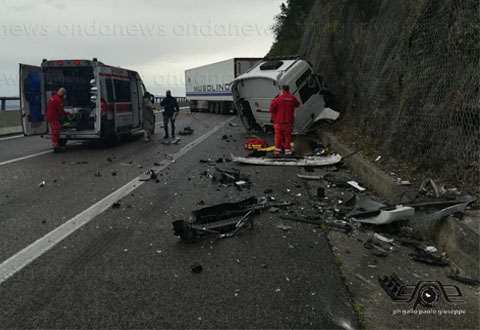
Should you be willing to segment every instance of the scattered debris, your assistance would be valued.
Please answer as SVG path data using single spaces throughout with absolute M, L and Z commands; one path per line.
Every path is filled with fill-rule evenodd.
M 112 208 L 117 209 L 119 209 L 121 206 L 122 205 L 118 202 L 116 202 L 112 204 Z
M 47 182 L 43 181 L 39 184 L 40 189 L 41 188 L 45 187 L 46 183 Z
M 353 228 L 348 222 L 341 220 L 325 220 L 324 223 L 330 228 L 343 230 L 346 234 L 350 234 L 353 230 Z
M 286 232 L 290 231 L 292 228 L 292 227 L 284 225 L 277 225 L 276 228 L 282 230 Z
M 155 171 L 152 169 L 151 169 L 144 174 L 139 177 L 139 180 L 142 181 L 156 180 L 157 179 L 157 175 Z
M 384 236 L 377 233 L 375 233 L 374 236 L 375 239 L 382 241 L 382 242 L 391 244 L 394 243 L 394 239 L 388 238 Z
M 323 178 L 319 176 L 312 176 L 297 174 L 297 177 L 302 179 L 309 180 L 320 180 Z
M 375 162 L 379 162 L 382 158 L 382 156 L 378 156 L 375 160 Z
M 112 171 L 111 174 L 113 176 L 117 176 L 118 172 L 116 171 Z
M 70 162 L 70 165 L 85 165 L 89 163 L 85 161 L 79 161 L 77 162 Z
M 234 236 L 238 231 L 245 226 L 247 221 L 253 229 L 253 214 L 264 206 L 257 204 L 257 199 L 253 197 L 237 203 L 227 203 L 205 208 L 192 212 L 192 220 L 188 222 L 183 220 L 178 220 L 173 222 L 174 231 L 175 235 L 179 236 L 184 240 L 188 242 L 193 242 L 202 237 L 208 235 L 215 235 L 220 238 L 226 238 Z
M 429 246 L 425 248 L 425 251 L 429 253 L 433 253 L 438 252 L 438 249 L 436 247 L 432 246 Z
M 100 174 L 102 173 L 98 172 L 93 175 L 98 178 L 103 176 Z
M 273 193 L 273 189 L 269 188 L 265 190 L 264 193 L 267 194 L 272 194 Z
M 402 180 L 401 178 L 397 178 L 397 184 L 401 186 L 410 186 L 413 184 L 410 181 L 406 180 Z
M 194 273 L 198 274 L 202 272 L 203 268 L 203 266 L 197 263 L 195 263 L 191 265 L 191 271 Z
M 359 183 L 355 181 L 349 181 L 346 183 L 358 190 L 362 192 L 366 191 L 367 189 L 363 187 L 361 187 Z
M 188 135 L 192 135 L 194 133 L 194 129 L 193 129 L 189 126 L 186 127 L 182 130 L 179 132 L 179 134 L 184 136 Z
M 363 276 L 357 273 L 356 272 L 355 277 L 356 277 L 365 283 L 370 286 L 372 286 L 372 285 L 371 281 L 367 279 Z
M 268 210 L 269 213 L 279 213 L 280 211 L 280 209 L 276 207 L 270 207 Z
M 441 255 L 437 253 L 432 253 L 428 252 L 423 249 L 416 247 L 414 253 L 410 254 L 412 258 L 412 260 L 423 263 L 442 267 L 446 266 L 450 265 L 447 259 Z
M 458 269 L 457 271 L 451 270 L 447 275 L 449 278 L 464 284 L 475 286 L 480 285 L 480 282 L 474 279 L 464 277 L 460 275 Z
M 232 127 L 238 127 L 238 124 L 236 123 L 230 123 L 229 126 Z
M 413 216 L 415 212 L 415 209 L 410 207 L 397 206 L 397 208 L 393 210 L 381 210 L 379 215 L 375 217 L 369 218 L 355 218 L 352 220 L 362 223 L 380 225 L 389 224 L 396 221 L 407 219 Z
M 113 162 L 116 158 L 117 157 L 111 156 L 107 158 L 106 161 L 109 162 Z
M 444 186 L 439 187 L 433 179 L 429 178 L 428 178 L 424 180 L 423 181 L 420 187 L 419 192 L 422 193 L 429 195 L 433 195 L 438 198 L 442 197 L 447 191 Z M 433 193 L 429 191 L 429 185 L 433 191 Z
M 465 196 L 467 200 L 466 202 L 451 206 L 439 211 L 432 214 L 422 215 L 417 216 L 412 219 L 413 222 L 418 223 L 427 222 L 441 219 L 448 216 L 459 213 L 464 214 L 466 209 L 468 205 L 476 201 L 476 198 L 469 196 Z

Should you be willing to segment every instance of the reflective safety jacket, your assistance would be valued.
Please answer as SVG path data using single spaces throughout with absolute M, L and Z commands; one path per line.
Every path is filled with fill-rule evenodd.
M 282 92 L 284 93 L 272 100 L 270 107 L 270 111 L 272 115 L 271 119 L 277 123 L 294 123 L 294 111 L 296 107 L 300 106 L 300 104 L 295 96 L 294 96 L 288 92 Z
M 63 115 L 69 115 L 69 113 L 64 111 L 63 102 L 63 100 L 61 96 L 57 94 L 54 94 L 49 100 L 47 106 L 47 110 L 46 117 L 47 121 L 51 122 L 54 121 L 61 121 Z

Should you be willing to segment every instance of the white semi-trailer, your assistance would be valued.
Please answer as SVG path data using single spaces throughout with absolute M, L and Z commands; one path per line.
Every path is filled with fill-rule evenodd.
M 264 59 L 261 58 L 234 58 L 223 61 L 206 65 L 191 69 L 185 71 L 186 93 L 187 100 L 190 101 L 190 108 L 192 112 L 199 111 L 205 111 L 223 114 L 234 113 L 233 99 L 231 89 L 231 84 L 234 79 L 246 72 L 252 67 Z

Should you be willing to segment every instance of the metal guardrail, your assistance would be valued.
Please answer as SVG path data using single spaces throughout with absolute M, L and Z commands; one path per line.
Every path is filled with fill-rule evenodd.
M 2 110 L 6 110 L 6 102 L 9 101 L 18 101 L 21 99 L 18 97 L 0 97 L 1 104 L 0 108 L 0 112 Z

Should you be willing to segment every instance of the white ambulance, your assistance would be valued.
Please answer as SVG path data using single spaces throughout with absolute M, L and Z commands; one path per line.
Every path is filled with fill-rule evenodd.
M 39 135 L 45 138 L 50 138 L 48 123 L 46 119 L 47 102 L 51 96 L 57 92 L 60 87 L 67 88 L 67 97 L 64 103 L 65 111 L 71 113 L 62 123 L 60 139 L 60 145 L 65 145 L 68 140 L 104 139 L 111 142 L 117 142 L 122 135 L 142 133 L 142 98 L 146 91 L 145 87 L 138 73 L 134 71 L 106 65 L 95 59 L 91 60 L 57 60 L 53 61 L 43 60 L 41 66 L 35 66 L 20 64 L 20 98 L 23 130 L 26 136 Z

